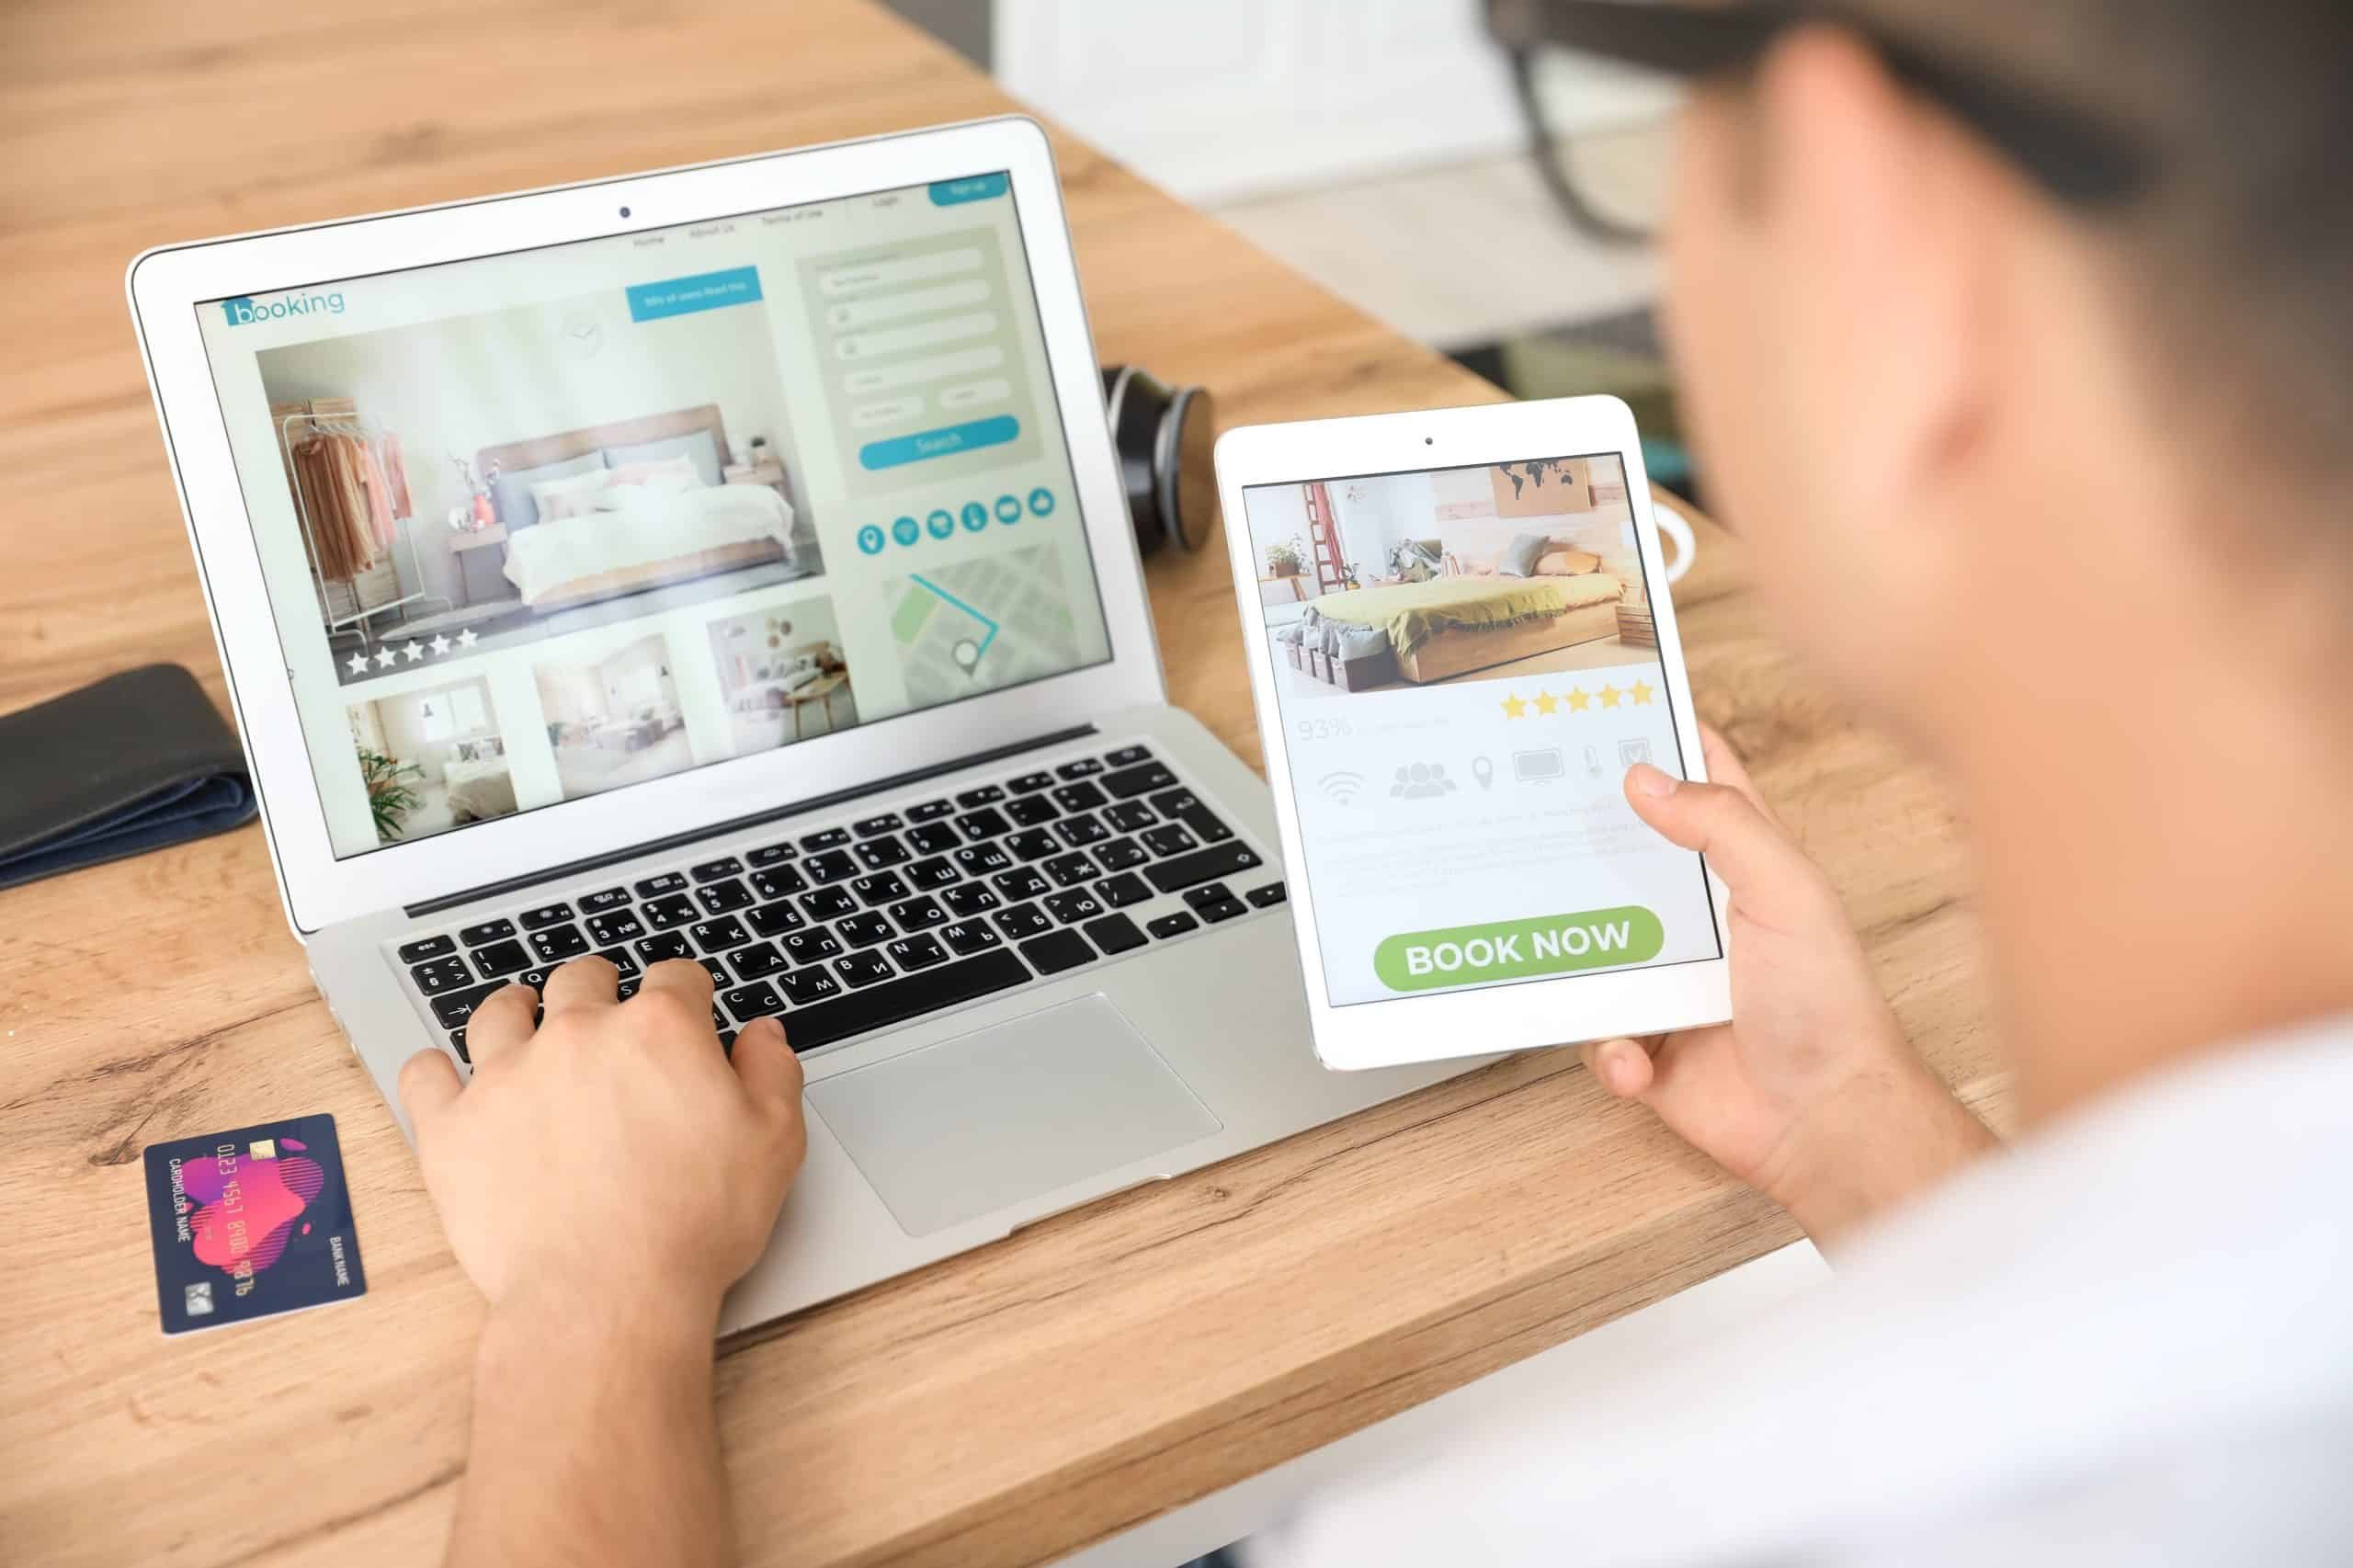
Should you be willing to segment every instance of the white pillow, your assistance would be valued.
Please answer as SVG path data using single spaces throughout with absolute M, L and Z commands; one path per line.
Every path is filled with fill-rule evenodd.
M 597 497 L 610 484 L 610 471 L 597 471 L 533 484 L 530 492 L 541 523 L 586 515 L 597 508 Z

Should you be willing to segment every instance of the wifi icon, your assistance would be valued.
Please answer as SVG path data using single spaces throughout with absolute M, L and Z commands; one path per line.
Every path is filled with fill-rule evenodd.
M 1328 773 L 1319 779 L 1319 788 L 1334 801 L 1343 806 L 1349 805 L 1366 782 L 1360 774 L 1344 770 Z

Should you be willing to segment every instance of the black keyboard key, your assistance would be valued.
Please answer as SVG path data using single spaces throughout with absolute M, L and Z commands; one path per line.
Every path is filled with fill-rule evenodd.
M 820 885 L 831 884 L 859 874 L 859 868 L 855 858 L 845 850 L 835 849 L 817 854 L 803 862 L 803 869 L 810 880 Z
M 1002 901 L 993 890 L 981 882 L 965 882 L 949 889 L 939 896 L 951 913 L 961 917 L 969 917 L 998 906 Z
M 1177 789 L 1154 796 L 1153 804 L 1164 817 L 1182 824 L 1204 843 L 1221 843 L 1233 836 L 1233 830 L 1205 806 L 1188 790 Z
M 1034 827 L 1051 821 L 1060 813 L 1054 803 L 1045 797 L 1033 795 L 1016 798 L 1005 807 L 1005 815 L 1017 827 Z
M 903 880 L 894 872 L 884 871 L 859 878 L 851 884 L 853 890 L 869 908 L 905 899 L 910 892 Z
M 1247 901 L 1253 907 L 1265 908 L 1284 903 L 1288 897 L 1284 882 L 1277 881 L 1252 890 L 1247 895 Z
M 783 1003 L 773 986 L 762 981 L 726 990 L 719 998 L 736 1020 L 745 1023 L 783 1011 Z
M 683 933 L 672 931 L 640 939 L 634 943 L 635 950 L 647 966 L 675 959 L 692 958 L 693 952 Z
M 401 946 L 397 950 L 399 958 L 404 964 L 415 964 L 453 954 L 456 946 L 449 936 L 443 935 L 418 939 Z
M 1147 922 L 1147 929 L 1154 937 L 1165 939 L 1176 937 L 1196 929 L 1200 924 L 1194 915 L 1187 911 L 1177 911 Z
M 834 960 L 833 970 L 847 984 L 855 989 L 878 983 L 892 979 L 893 971 L 880 952 L 868 950 L 850 953 Z
M 553 966 L 536 963 L 532 966 L 508 978 L 513 982 L 529 986 L 537 991 L 544 991 Z
M 1197 847 L 1197 842 L 1182 825 L 1171 824 L 1149 829 L 1140 835 L 1141 841 L 1154 855 L 1165 858 L 1179 854 Z
M 718 957 L 703 956 L 695 960 L 702 966 L 710 975 L 715 988 L 731 985 L 734 983 L 733 978 L 722 961 Z M 724 1027 L 723 1020 L 714 1020 L 721 1027 Z
M 1138 744 L 1116 749 L 1106 754 L 1106 761 L 1111 768 L 1123 768 L 1150 760 L 1152 756 L 1147 747 Z
M 1018 941 L 1053 930 L 1052 922 L 1036 905 L 1025 903 L 1002 911 L 993 917 L 997 927 L 1009 938 Z
M 462 1027 L 450 1031 L 449 1037 L 449 1042 L 459 1060 L 468 1065 L 472 1064 L 466 1039 L 466 1029 Z
M 461 991 L 445 994 L 432 999 L 429 1005 L 440 1026 L 446 1029 L 455 1029 L 466 1025 L 478 1006 L 504 986 L 503 981 Z
M 1090 962 L 1096 955 L 1086 942 L 1074 931 L 1062 930 L 1020 944 L 1022 955 L 1042 974 L 1050 975 Z
M 955 851 L 951 858 L 968 876 L 978 877 L 1011 867 L 1014 860 L 999 845 L 967 846 Z
M 627 948 L 616 947 L 601 950 L 597 955 L 612 963 L 623 979 L 638 975 L 642 972 L 638 960 Z
M 802 928 L 806 923 L 800 912 L 785 902 L 762 906 L 746 913 L 744 918 L 752 930 L 763 937 L 773 937 Z
M 960 876 L 954 866 L 944 857 L 937 856 L 913 863 L 907 869 L 906 876 L 910 883 L 920 891 L 933 891 L 959 881 Z
M 1007 903 L 1017 903 L 1041 896 L 1051 890 L 1050 884 L 1035 870 L 1026 867 L 1001 873 L 993 879 L 995 888 Z
M 798 869 L 789 865 L 752 872 L 747 881 L 755 894 L 763 902 L 771 902 L 805 890 L 808 884 Z
M 592 915 L 605 913 L 627 907 L 629 900 L 628 891 L 623 888 L 611 888 L 582 896 L 578 902 L 582 912 Z
M 1105 913 L 1103 906 L 1091 892 L 1082 889 L 1069 891 L 1050 895 L 1042 901 L 1045 907 L 1061 923 L 1068 925 L 1097 917 Z
M 432 995 L 467 987 L 477 983 L 477 977 L 463 959 L 452 955 L 415 965 L 410 971 L 414 982 L 422 994 Z
M 468 948 L 476 948 L 493 941 L 514 937 L 517 933 L 513 921 L 503 918 L 496 918 L 462 928 L 459 934 L 460 941 Z
M 633 886 L 640 899 L 651 899 L 683 891 L 688 885 L 687 879 L 679 873 L 665 873 L 638 881 Z
M 799 852 L 797 846 L 789 840 L 763 846 L 750 851 L 745 857 L 748 865 L 755 869 L 764 869 L 779 865 L 794 858 Z
M 1229 898 L 1205 906 L 1199 906 L 1197 911 L 1205 921 L 1218 923 L 1236 917 L 1247 913 L 1247 908 L 1239 899 Z
M 966 956 L 1001 945 L 1003 939 L 998 933 L 984 922 L 976 919 L 951 923 L 940 928 L 939 937 L 957 956 Z
M 856 912 L 858 906 L 846 889 L 829 886 L 805 895 L 800 901 L 803 910 L 813 920 L 830 920 Z
M 729 953 L 728 963 L 738 977 L 748 982 L 774 973 L 788 967 L 788 960 L 773 943 L 761 942 Z
M 780 977 L 775 982 L 795 1007 L 807 1007 L 842 994 L 843 988 L 827 968 L 817 967 L 797 970 Z M 797 1015 L 792 1025 L 788 1026 L 788 1035 L 796 1032 L 799 1020 Z M 792 1042 L 797 1050 L 809 1048 L 796 1040 Z
M 599 946 L 609 946 L 644 935 L 646 929 L 632 911 L 625 908 L 614 913 L 589 915 L 585 926 L 591 937 Z
M 1110 832 L 1093 812 L 1086 812 L 1070 816 L 1052 824 L 1052 833 L 1064 843 L 1074 849 L 1101 842 L 1110 836 Z
M 545 962 L 552 963 L 590 951 L 591 944 L 577 925 L 569 924 L 532 933 L 528 939 L 538 957 Z
M 1109 908 L 1122 909 L 1149 900 L 1155 895 L 1142 880 L 1131 873 L 1124 873 L 1113 877 L 1098 885 L 1097 894 Z
M 749 941 L 751 937 L 742 923 L 733 916 L 729 915 L 697 924 L 689 928 L 689 934 L 698 947 L 704 952 L 723 952 Z
M 640 906 L 640 913 L 645 923 L 657 930 L 665 930 L 695 921 L 700 915 L 693 902 L 685 893 L 673 893 L 648 901 Z
M 847 917 L 835 924 L 835 930 L 854 947 L 865 947 L 888 939 L 895 934 L 893 929 L 880 913 L 867 912 Z
M 1004 848 L 1024 862 L 1037 861 L 1058 853 L 1062 846 L 1052 835 L 1041 829 L 1032 829 L 1014 834 L 1004 841 Z
M 1078 781 L 1057 788 L 1053 792 L 1054 799 L 1065 811 L 1075 812 L 1094 809 L 1106 803 L 1106 798 L 1102 791 L 1094 782 Z
M 742 874 L 744 868 L 740 860 L 731 856 L 697 864 L 690 868 L 690 875 L 696 882 L 708 882 Z
M 749 907 L 757 900 L 742 881 L 731 879 L 704 885 L 695 890 L 695 898 L 707 915 L 717 915 Z
M 1125 799 L 1172 787 L 1177 782 L 1174 774 L 1155 760 L 1143 763 L 1106 774 L 1101 780 L 1103 788 L 1118 798 Z
M 897 813 L 886 812 L 857 821 L 852 825 L 853 831 L 859 838 L 870 838 L 898 829 L 903 822 Z
M 1256 869 L 1262 863 L 1256 853 L 1237 842 L 1203 848 L 1178 858 L 1161 861 L 1150 867 L 1144 874 L 1161 892 L 1174 892 L 1191 886 Z
M 1009 951 L 999 949 L 930 970 L 919 976 L 854 992 L 797 1010 L 787 1017 L 788 1037 L 796 1051 L 807 1051 L 1023 983 L 1030 978 L 1029 971 Z M 791 981 L 809 971 L 798 971 L 785 982 L 790 992 Z
M 1144 863 L 1148 858 L 1143 849 L 1133 840 L 1122 838 L 1110 841 L 1097 846 L 1094 851 L 1095 857 L 1107 872 L 1122 872 Z
M 1102 773 L 1105 767 L 1099 760 L 1090 757 L 1077 759 L 1062 765 L 1055 769 L 1059 777 L 1066 780 L 1076 780 Z
M 813 854 L 839 847 L 850 841 L 847 829 L 836 827 L 818 831 L 803 835 L 799 841 L 801 848 L 805 852 Z
M 999 836 L 1010 831 L 1010 824 L 1002 813 L 993 808 L 984 808 L 968 812 L 956 820 L 956 825 L 968 838 L 976 842 Z
M 998 785 L 985 785 L 960 792 L 955 798 L 958 805 L 969 809 L 989 805 L 1006 799 L 1006 790 Z
M 843 949 L 841 943 L 831 931 L 822 928 L 810 928 L 790 934 L 783 938 L 781 946 L 784 951 L 795 963 L 804 964 L 812 963 L 838 955 Z
M 1066 889 L 1081 885 L 1095 879 L 1097 869 L 1093 860 L 1084 853 L 1074 851 L 1046 861 L 1042 869 L 1057 887 Z
M 935 898 L 921 896 L 892 905 L 889 914 L 903 931 L 912 933 L 928 930 L 946 923 L 949 918 L 948 913 Z
M 510 939 L 494 943 L 475 950 L 472 957 L 483 978 L 487 979 L 513 973 L 530 966 L 530 955 L 519 941 Z
M 870 869 L 880 869 L 905 863 L 913 858 L 910 850 L 894 834 L 859 843 L 855 847 L 855 852 L 862 863 Z
M 927 934 L 916 934 L 892 941 L 884 949 L 902 972 L 913 972 L 948 961 L 949 955 L 935 937 Z
M 910 808 L 905 814 L 908 821 L 914 824 L 924 824 L 934 823 L 953 813 L 956 808 L 950 801 L 944 800 L 935 800 Z
M 1190 889 L 1184 892 L 1184 903 L 1197 910 L 1209 904 L 1222 902 L 1233 896 L 1231 892 L 1221 881 Z
M 922 856 L 943 855 L 957 847 L 961 842 L 960 835 L 946 823 L 934 823 L 910 828 L 904 835 L 905 841 L 915 853 Z
M 1125 834 L 1136 833 L 1154 824 L 1158 819 L 1154 812 L 1139 801 L 1120 801 L 1106 808 L 1100 812 L 1102 820 L 1118 832 Z
M 1053 782 L 1053 776 L 1049 772 L 1040 770 L 1023 774 L 1007 781 L 1007 788 L 1017 795 L 1025 795 L 1049 788 Z
M 1114 956 L 1146 945 L 1147 938 L 1128 915 L 1113 914 L 1087 923 L 1082 929 L 1105 956 Z
M 618 980 L 616 989 L 617 1001 L 626 1001 L 638 993 L 642 982 L 642 974 L 626 974 Z

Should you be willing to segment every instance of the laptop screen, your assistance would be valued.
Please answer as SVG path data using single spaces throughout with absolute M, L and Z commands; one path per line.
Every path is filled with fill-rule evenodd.
M 1111 652 L 1007 175 L 990 175 L 206 303 L 198 312 L 334 852 L 338 859 L 779 747 L 824 745 L 829 735 L 1108 660 Z

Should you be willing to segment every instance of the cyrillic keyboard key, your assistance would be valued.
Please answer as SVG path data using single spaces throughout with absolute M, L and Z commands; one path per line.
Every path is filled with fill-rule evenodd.
M 683 932 L 671 931 L 640 939 L 633 945 L 642 960 L 648 966 L 673 959 L 691 958 L 693 954 Z
M 888 939 L 897 934 L 880 913 L 866 912 L 844 918 L 836 924 L 835 930 L 855 947 L 866 947 Z
M 1052 923 L 1036 905 L 1024 903 L 1003 911 L 993 916 L 995 925 L 1009 938 L 1019 941 L 1053 930 Z
M 754 909 L 743 916 L 752 930 L 762 936 L 772 937 L 801 929 L 806 923 L 801 914 L 789 903 L 777 903 Z
M 1107 773 L 1100 780 L 1102 787 L 1115 797 L 1125 799 L 1174 786 L 1178 781 L 1167 768 L 1155 761 L 1147 762 Z
M 1007 787 L 1017 795 L 1028 794 L 1050 787 L 1053 781 L 1053 776 L 1046 771 L 1040 770 L 1021 775 L 1008 781 Z
M 699 949 L 706 952 L 724 951 L 751 940 L 742 923 L 731 915 L 699 923 L 690 927 L 688 933 Z
M 568 924 L 532 933 L 529 938 L 531 947 L 542 962 L 553 963 L 587 952 L 592 945 L 577 926 Z
M 1042 974 L 1053 974 L 1090 962 L 1096 954 L 1076 931 L 1060 930 L 1021 944 L 1021 954 Z
M 917 824 L 927 824 L 953 814 L 955 808 L 950 801 L 944 800 L 935 800 L 910 808 L 905 814 L 908 822 Z
M 738 1022 L 748 1023 L 756 1018 L 783 1011 L 783 1004 L 773 986 L 763 981 L 730 989 L 722 994 L 720 999 Z
M 591 915 L 586 922 L 586 927 L 593 940 L 601 946 L 608 946 L 644 935 L 645 928 L 632 911 L 625 908 L 616 912 Z
M 657 930 L 665 930 L 692 922 L 699 917 L 699 913 L 691 900 L 683 893 L 673 893 L 648 901 L 640 906 L 640 912 L 646 924 Z
M 1000 946 L 1003 939 L 995 930 L 984 922 L 978 920 L 954 922 L 940 928 L 939 936 L 950 949 L 959 956 L 964 956 Z
M 919 856 L 943 855 L 959 846 L 962 840 L 949 824 L 935 823 L 910 828 L 904 835 L 907 843 Z
M 843 987 L 828 970 L 821 966 L 798 970 L 779 978 L 775 983 L 796 1007 L 806 1007 L 841 994 Z M 796 1049 L 806 1049 L 795 1041 Z
M 1150 900 L 1154 894 L 1142 880 L 1131 873 L 1122 873 L 1101 883 L 1097 890 L 1098 896 L 1112 909 L 1121 909 Z
M 494 978 L 514 972 L 530 966 L 531 957 L 519 941 L 505 940 L 476 949 L 472 955 L 483 978 Z
M 917 934 L 894 940 L 886 946 L 885 951 L 903 972 L 914 972 L 947 961 L 948 954 L 936 938 L 928 934 Z
M 869 987 L 797 1009 L 786 1017 L 787 1036 L 796 1051 L 808 1051 L 1025 983 L 1031 972 L 1010 950 L 999 949 L 923 971 L 919 976 Z M 810 971 L 797 971 L 783 982 L 790 992 L 792 982 Z
M 984 884 L 977 882 L 967 882 L 949 888 L 939 896 L 951 913 L 961 917 L 970 917 L 998 906 L 1002 901 L 995 892 Z
M 1054 799 L 1066 811 L 1075 812 L 1089 810 L 1106 804 L 1106 798 L 1096 783 L 1081 781 L 1059 787 L 1053 792 Z
M 1061 923 L 1068 925 L 1097 917 L 1104 913 L 1103 905 L 1089 892 L 1080 889 L 1048 895 L 1043 901 L 1044 907 Z
M 1162 893 L 1175 892 L 1195 885 L 1255 869 L 1262 863 L 1258 855 L 1239 842 L 1206 847 L 1156 863 L 1147 868 L 1144 874 Z
M 893 971 L 880 952 L 869 949 L 850 953 L 833 960 L 833 970 L 846 983 L 854 988 L 860 988 L 882 983 L 892 978 Z
M 422 994 L 432 995 L 464 988 L 478 983 L 478 978 L 463 960 L 453 955 L 415 965 L 410 971 L 414 982 Z
M 861 838 L 872 837 L 899 828 L 903 824 L 898 813 L 887 812 L 859 820 L 852 824 L 853 832 Z
M 754 894 L 740 880 L 730 879 L 701 886 L 695 890 L 695 898 L 707 915 L 717 915 L 751 906 L 756 901 Z
M 1147 938 L 1128 915 L 1113 914 L 1086 924 L 1083 928 L 1086 935 L 1106 956 L 1114 956 L 1146 945 Z

